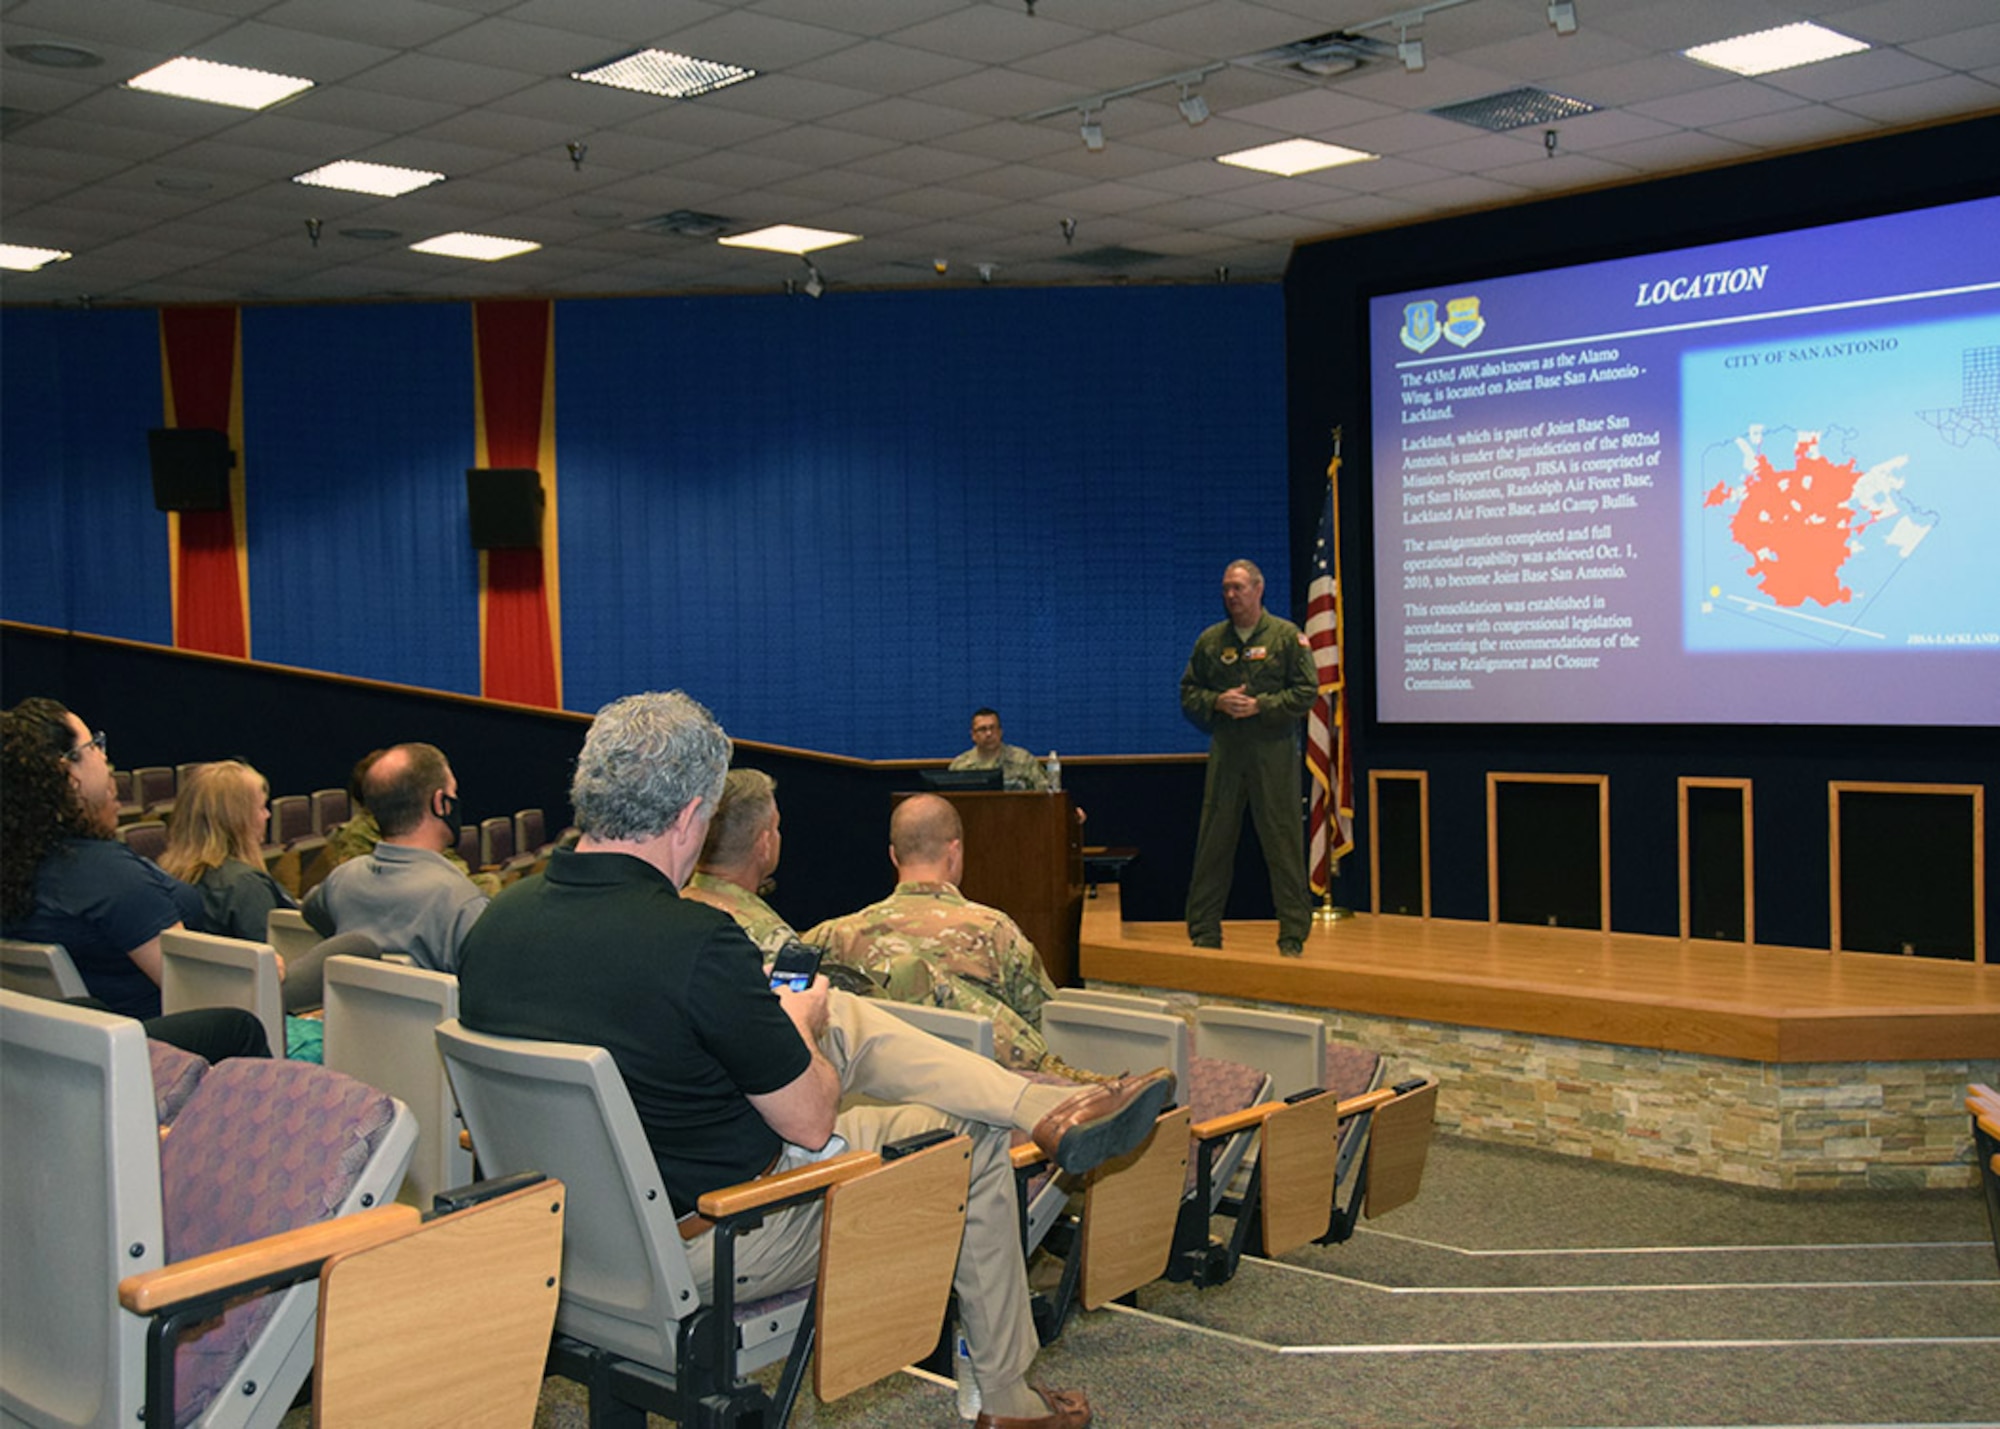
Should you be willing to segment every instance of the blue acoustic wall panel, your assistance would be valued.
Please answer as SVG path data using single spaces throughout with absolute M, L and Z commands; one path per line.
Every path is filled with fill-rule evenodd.
M 1013 742 L 1080 753 L 1175 752 L 1204 746 L 1178 712 L 1176 681 L 1195 633 L 1218 617 L 1221 566 L 1240 554 L 1264 564 L 1280 611 L 1288 584 L 1282 301 L 1278 288 L 1003 291 L 563 302 L 557 306 L 557 382 L 566 701 L 582 710 L 637 689 L 682 686 L 711 705 L 732 734 L 878 758 L 962 749 L 972 708 L 998 706 Z
M 469 543 L 464 473 L 475 457 L 470 307 L 455 304 L 245 309 L 243 320 L 246 490 L 253 652 L 258 659 L 463 693 L 479 693 L 478 560 Z
M 9 619 L 124 638 L 171 643 L 172 633 L 167 517 L 153 506 L 146 431 L 164 422 L 157 314 L 150 310 L 90 312 L 17 309 L 0 316 L 0 403 L 5 413 L 4 443 L 0 443 L 0 614 Z

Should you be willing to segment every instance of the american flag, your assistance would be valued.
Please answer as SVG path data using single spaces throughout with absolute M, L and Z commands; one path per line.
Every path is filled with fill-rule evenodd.
M 1345 706 L 1342 615 L 1340 610 L 1337 487 L 1339 432 L 1335 433 L 1335 452 L 1328 469 L 1328 489 L 1314 554 L 1305 630 L 1314 660 L 1318 691 L 1308 719 L 1307 761 L 1313 780 L 1309 817 L 1309 878 L 1313 893 L 1324 896 L 1331 886 L 1333 862 L 1354 848 L 1352 774 Z

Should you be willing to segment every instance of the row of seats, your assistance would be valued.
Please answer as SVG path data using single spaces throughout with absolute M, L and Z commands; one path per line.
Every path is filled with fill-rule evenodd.
M 555 1175 L 584 1200 L 568 1223 L 555 1368 L 593 1384 L 609 1415 L 623 1404 L 670 1412 L 688 1395 L 723 1398 L 745 1414 L 788 1410 L 816 1338 L 815 1389 L 826 1400 L 921 1357 L 936 1339 L 951 1275 L 947 1253 L 906 1308 L 918 1339 L 893 1339 L 888 1364 L 844 1344 L 842 1333 L 866 1323 L 877 1346 L 883 1284 L 905 1284 L 874 1272 L 859 1279 L 868 1314 L 843 1303 L 839 1287 L 856 1270 L 828 1257 L 815 1332 L 806 1295 L 776 1306 L 735 1307 L 726 1291 L 707 1308 L 694 1300 L 679 1237 L 655 1165 L 616 1070 L 602 1050 L 483 1037 L 457 1026 L 455 978 L 393 965 L 334 958 L 326 965 L 326 1062 L 392 1094 L 416 1119 L 402 1198 L 418 1206 L 471 1175 L 457 1114 L 461 1105 L 486 1174 L 532 1171 Z M 1276 1255 L 1308 1241 L 1345 1239 L 1359 1205 L 1378 1215 L 1415 1191 L 1430 1133 L 1435 1081 L 1379 1089 L 1379 1059 L 1330 1045 L 1317 1019 L 1242 1009 L 1202 1008 L 1194 1028 L 1156 1002 L 1070 992 L 1044 1009 L 1051 1046 L 1074 1065 L 1171 1065 L 1181 1076 L 1190 1105 L 1165 1113 L 1160 1130 L 1141 1153 L 1075 1187 L 1048 1174 L 1031 1145 L 1018 1152 L 1029 1243 L 1067 1249 L 1060 1287 L 1037 1313 L 1045 1340 L 1056 1336 L 1071 1305 L 1102 1306 L 1163 1275 L 1211 1286 L 1227 1279 L 1244 1253 Z M 276 954 L 270 946 L 171 934 L 172 1006 L 189 996 L 276 1012 Z M 768 1197 L 822 1193 L 855 1207 L 879 1190 L 777 1187 L 779 1176 L 692 1207 L 716 1220 L 755 1216 Z M 990 1056 L 992 1025 L 968 1014 L 884 1004 L 914 1022 Z M 685 1337 L 702 1316 L 734 1327 L 712 1366 L 683 1364 Z M 775 1407 L 742 1374 L 789 1354 Z M 926 1151 L 925 1179 L 964 1188 L 963 1154 L 956 1172 Z M 1210 1216 L 1234 1216 L 1237 1231 L 1223 1244 L 1210 1242 Z M 828 1175 L 836 1185 L 882 1173 L 873 1164 Z M 892 1192 L 901 1237 L 913 1193 Z M 947 1225 L 922 1241 L 955 1248 L 958 1232 Z M 274 920 L 274 943 L 296 931 Z

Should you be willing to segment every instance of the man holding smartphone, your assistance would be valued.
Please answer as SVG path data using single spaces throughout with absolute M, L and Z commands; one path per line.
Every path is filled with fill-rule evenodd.
M 460 960 L 461 1019 L 492 1034 L 604 1045 L 620 1068 L 676 1208 L 693 1208 L 700 1194 L 812 1158 L 836 1133 L 859 1150 L 937 1127 L 968 1133 L 974 1145 L 966 1227 L 954 1279 L 984 1407 L 977 1422 L 988 1429 L 1082 1429 L 1091 1419 L 1082 1393 L 1038 1390 L 1026 1378 L 1038 1348 L 1031 1315 L 1009 1150 L 1011 1129 L 1027 1131 L 1059 1167 L 1078 1175 L 1140 1146 L 1173 1093 L 1173 1076 L 1164 1069 L 1077 1091 L 1030 1084 L 980 1057 L 918 1032 L 870 1001 L 831 991 L 821 976 L 800 991 L 772 991 L 757 949 L 727 915 L 678 895 L 700 855 L 729 757 L 729 742 L 707 711 L 684 693 L 634 695 L 600 709 L 580 754 L 571 792 L 582 837 L 574 850 L 558 850 L 543 875 L 524 880 L 498 898 L 467 939 Z M 781 1210 L 737 1245 L 738 1295 L 750 1300 L 809 1282 L 816 1270 L 818 1208 Z M 697 1215 L 681 1218 L 690 1266 L 705 1295 L 712 1287 L 712 1237 Z M 882 1103 L 840 1109 L 849 1094 Z

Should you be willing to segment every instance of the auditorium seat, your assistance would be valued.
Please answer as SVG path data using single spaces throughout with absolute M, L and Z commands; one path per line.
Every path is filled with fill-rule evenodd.
M 123 824 L 138 820 L 144 816 L 144 806 L 137 799 L 135 791 L 135 778 L 130 770 L 113 770 L 114 785 L 118 802 L 118 823 Z
M 163 1131 L 171 1125 L 199 1084 L 209 1065 L 202 1057 L 161 1041 L 149 1039 L 147 1044 L 152 1082 L 155 1090 L 156 1118 Z
M 269 801 L 271 818 L 265 835 L 267 845 L 275 845 L 282 849 L 317 832 L 314 825 L 311 801 L 307 796 L 293 794 L 272 797 Z
M 386 1095 L 322 1068 L 257 1059 L 234 1059 L 205 1073 L 162 1140 L 147 1041 L 140 1023 L 128 1018 L 0 991 L 0 1087 L 38 1114 L 8 1120 L 8 1154 L 0 1163 L 0 1282 L 0 1418 L 42 1426 L 164 1424 L 276 1426 L 313 1362 L 314 1307 L 311 1287 L 267 1295 L 223 1313 L 220 1300 L 196 1307 L 178 1351 L 170 1337 L 154 1379 L 178 1410 L 147 1409 L 146 1323 L 139 1316 L 159 1307 L 162 1266 L 173 1285 L 199 1279 L 212 1258 L 261 1237 L 303 1228 L 316 1260 L 339 1248 L 341 1229 L 326 1225 L 394 1194 L 415 1133 L 407 1112 Z
M 480 851 L 479 863 L 482 867 L 499 868 L 515 857 L 515 831 L 513 819 L 496 815 L 479 823 Z
M 174 768 L 174 785 L 176 796 L 188 783 L 194 771 L 200 768 L 205 761 L 197 761 L 178 764 Z
M 324 1064 L 386 1091 L 410 1107 L 418 1123 L 418 1138 L 404 1186 L 403 1199 L 422 1210 L 437 1192 L 471 1180 L 473 1159 L 460 1142 L 461 1121 L 434 1034 L 437 1025 L 458 1015 L 458 981 L 448 974 L 343 956 L 330 958 L 324 964 Z
M 476 824 L 467 823 L 462 826 L 457 840 L 456 851 L 469 868 L 476 871 L 481 865 L 480 830 Z
M 331 788 L 312 791 L 308 796 L 311 810 L 312 832 L 324 836 L 351 816 L 349 793 L 343 788 Z
M 161 819 L 150 817 L 120 826 L 115 835 L 137 854 L 154 862 L 163 854 L 167 843 L 167 826 Z
M 160 934 L 162 961 L 161 992 L 162 1012 L 171 1013 L 206 1007 L 235 1007 L 251 1012 L 263 1024 L 272 1058 L 285 1057 L 286 1041 L 280 976 L 276 951 L 267 943 L 258 943 L 184 930 L 167 930 Z
M 87 988 L 64 948 L 60 944 L 30 942 L 0 938 L 0 987 L 36 997 L 59 1000 L 87 996 Z
M 452 1020 L 438 1026 L 437 1039 L 485 1171 L 495 1175 L 530 1166 L 558 1175 L 568 1187 L 563 1284 L 550 1370 L 590 1384 L 592 1423 L 612 1423 L 642 1408 L 686 1422 L 785 1424 L 811 1358 L 816 1395 L 830 1401 L 923 1358 L 937 1343 L 963 1228 L 971 1142 L 955 1136 L 896 1159 L 859 1151 L 705 1195 L 694 1210 L 714 1221 L 716 1294 L 703 1305 L 647 1138 L 614 1063 L 602 1048 L 486 1036 Z M 736 1305 L 732 1272 L 734 1236 L 776 1206 L 824 1195 L 820 1272 L 816 1283 L 750 1306 Z M 775 1398 L 746 1373 L 782 1359 L 786 1361 Z
M 518 854 L 542 855 L 550 844 L 546 834 L 546 824 L 543 810 L 539 808 L 527 808 L 516 811 L 513 817 L 515 847 Z
M 176 774 L 173 768 L 165 766 L 146 766 L 133 769 L 134 787 L 134 799 L 142 808 L 144 818 L 163 821 L 171 815 L 177 790 Z

